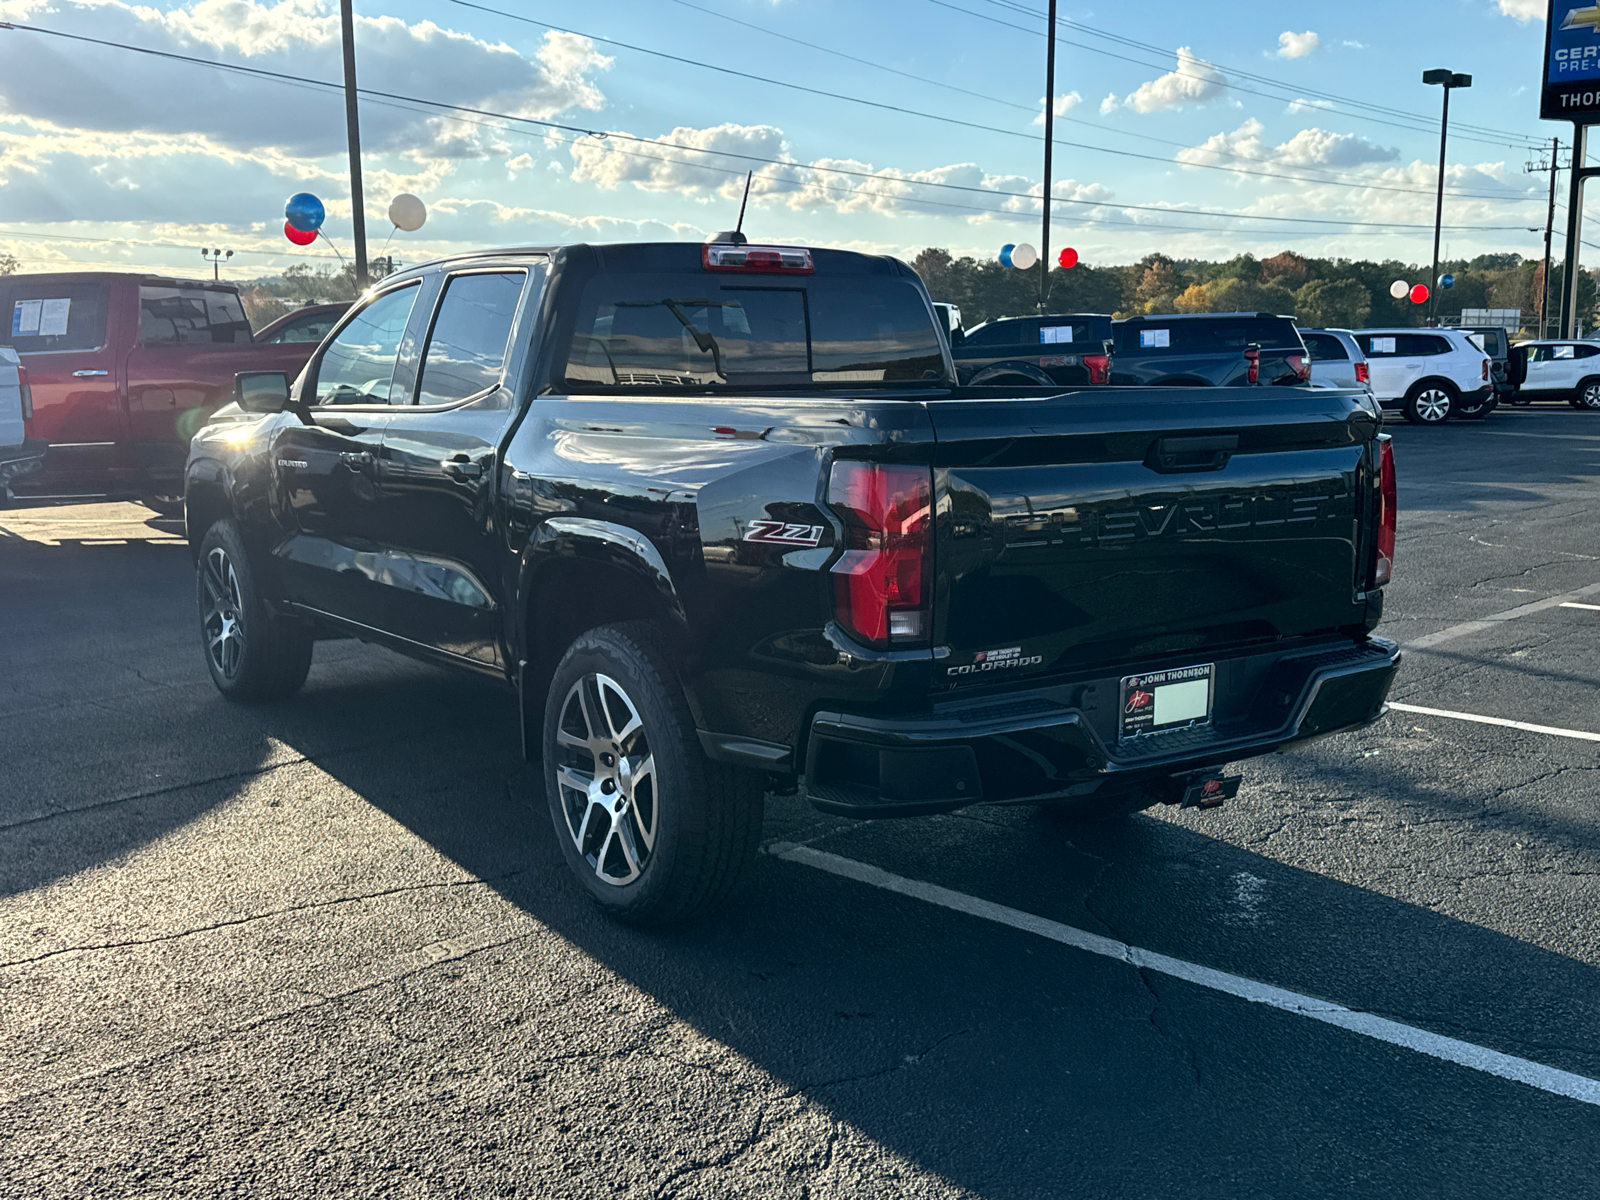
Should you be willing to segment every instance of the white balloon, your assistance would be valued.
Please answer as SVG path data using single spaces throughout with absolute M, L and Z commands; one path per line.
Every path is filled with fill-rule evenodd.
M 1410 293 L 1410 285 L 1406 282 L 1402 280 L 1396 280 L 1391 286 L 1389 290 L 1391 297 L 1398 300 L 1403 299 Z
M 1037 264 L 1039 260 L 1037 250 L 1029 244 L 1024 243 L 1014 246 L 1011 253 L 1012 266 L 1018 269 L 1028 269 Z
M 426 219 L 426 208 L 424 202 L 418 197 L 409 193 L 403 193 L 392 199 L 388 212 L 389 218 L 396 227 L 403 231 L 414 232 L 422 227 Z

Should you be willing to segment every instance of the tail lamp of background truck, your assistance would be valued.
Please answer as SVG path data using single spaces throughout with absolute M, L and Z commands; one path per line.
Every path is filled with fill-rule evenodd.
M 846 525 L 845 552 L 833 567 L 835 619 L 853 637 L 873 647 L 927 645 L 930 634 L 932 489 L 931 470 L 925 466 L 837 461 L 832 467 L 827 502 Z

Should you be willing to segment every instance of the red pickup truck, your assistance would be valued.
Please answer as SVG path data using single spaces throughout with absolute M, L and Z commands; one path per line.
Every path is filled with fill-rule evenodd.
M 0 342 L 18 351 L 34 398 L 33 436 L 49 442 L 43 469 L 12 487 L 17 495 L 124 495 L 138 498 L 157 511 L 172 515 L 182 513 L 182 474 L 191 436 L 218 407 L 232 399 L 235 373 L 262 370 L 297 374 L 317 345 L 308 342 L 256 343 L 235 285 L 134 273 L 84 272 L 0 277 Z

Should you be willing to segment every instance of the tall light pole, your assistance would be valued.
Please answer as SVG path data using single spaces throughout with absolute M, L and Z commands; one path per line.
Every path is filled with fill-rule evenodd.
M 1457 88 L 1470 88 L 1473 76 L 1451 72 L 1446 69 L 1435 69 L 1423 72 L 1422 81 L 1428 85 L 1441 85 L 1443 89 L 1443 101 L 1432 269 L 1428 282 L 1430 323 L 1437 325 L 1439 256 L 1445 174 L 1450 92 Z
M 1047 312 L 1050 271 L 1050 228 L 1051 208 L 1054 90 L 1057 0 L 1048 0 L 1047 71 L 1044 117 L 1044 160 L 1042 206 L 1042 232 L 1040 258 L 1041 274 L 1039 308 L 1041 315 Z
M 341 0 L 340 8 L 341 14 L 343 65 L 352 211 L 356 285 L 357 289 L 365 289 L 368 276 L 359 134 L 357 85 L 356 80 L 352 0 Z

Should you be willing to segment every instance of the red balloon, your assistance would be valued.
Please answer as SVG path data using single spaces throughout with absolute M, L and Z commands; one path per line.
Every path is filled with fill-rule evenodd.
M 1063 248 L 1058 255 L 1058 262 L 1060 267 L 1064 269 L 1070 269 L 1077 265 L 1079 258 L 1077 251 L 1072 248 Z
M 298 246 L 306 246 L 315 241 L 318 235 L 317 230 L 304 231 L 297 229 L 286 220 L 284 226 L 284 234 L 289 241 Z
M 1430 294 L 1427 285 L 1419 283 L 1413 286 L 1410 291 L 1409 296 L 1410 300 L 1415 304 L 1424 304 L 1428 299 Z

